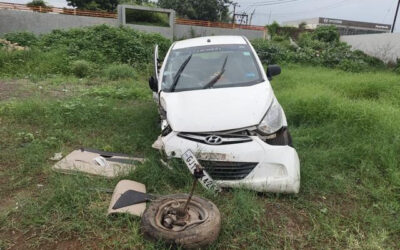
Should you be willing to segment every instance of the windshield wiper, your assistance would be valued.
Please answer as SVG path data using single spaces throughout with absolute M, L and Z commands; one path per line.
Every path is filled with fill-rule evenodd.
M 192 54 L 188 56 L 188 57 L 182 64 L 175 75 L 174 78 L 172 85 L 170 89 L 170 92 L 174 92 L 178 82 L 181 74 L 190 60 L 192 56 Z
M 218 81 L 225 71 L 225 66 L 227 62 L 228 56 L 228 54 L 225 59 L 221 69 L 219 73 L 212 79 L 211 80 L 211 81 L 204 86 L 204 89 L 209 88 L 210 88 Z

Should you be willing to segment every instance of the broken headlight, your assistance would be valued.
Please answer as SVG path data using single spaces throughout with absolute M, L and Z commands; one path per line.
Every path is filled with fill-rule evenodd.
M 282 109 L 275 97 L 272 101 L 271 105 L 268 110 L 265 116 L 261 122 L 257 127 L 260 132 L 267 135 L 272 134 L 278 131 L 283 125 L 283 120 Z

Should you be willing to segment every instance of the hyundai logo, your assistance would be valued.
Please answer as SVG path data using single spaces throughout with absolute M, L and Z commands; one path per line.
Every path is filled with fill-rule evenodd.
M 214 135 L 210 135 L 208 136 L 203 140 L 207 143 L 213 145 L 218 145 L 222 143 L 223 141 L 221 137 L 219 136 Z

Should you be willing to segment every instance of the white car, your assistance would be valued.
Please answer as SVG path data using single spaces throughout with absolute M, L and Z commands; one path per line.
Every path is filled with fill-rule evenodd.
M 179 158 L 189 149 L 194 153 L 208 174 L 222 187 L 241 187 L 263 192 L 298 193 L 300 185 L 300 165 L 298 155 L 292 145 L 285 114 L 278 101 L 269 82 L 274 75 L 280 74 L 281 70 L 277 65 L 268 66 L 266 73 L 253 47 L 245 37 L 237 36 L 211 36 L 196 38 L 174 42 L 167 53 L 161 67 L 158 63 L 158 48 L 155 53 L 155 76 L 150 78 L 149 83 L 159 107 L 161 118 L 162 132 L 157 142 L 158 148 L 163 150 L 168 158 Z

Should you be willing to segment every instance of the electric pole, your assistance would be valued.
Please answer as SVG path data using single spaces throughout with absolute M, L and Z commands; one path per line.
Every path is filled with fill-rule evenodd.
M 236 6 L 240 7 L 241 6 L 237 4 L 239 3 L 235 2 L 233 4 L 232 2 L 233 8 L 233 12 L 232 23 L 235 23 L 235 16 Z
M 396 13 L 395 14 L 393 23 L 391 33 L 395 32 L 394 31 L 395 26 L 396 22 L 399 9 L 400 5 L 400 0 L 399 0 L 397 6 Z
M 250 16 L 250 20 L 249 25 L 251 25 L 253 16 L 255 12 L 255 9 L 254 9 Z

